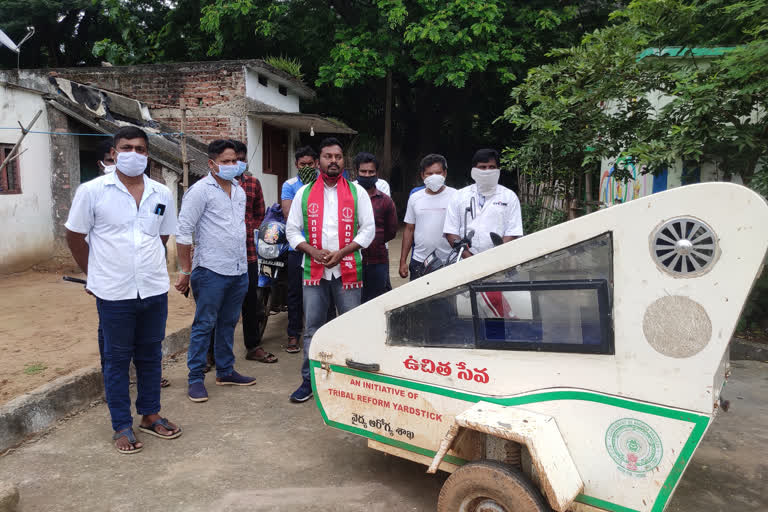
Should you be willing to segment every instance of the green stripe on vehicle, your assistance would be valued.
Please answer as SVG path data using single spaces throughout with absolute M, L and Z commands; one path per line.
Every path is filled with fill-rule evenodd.
M 468 393 L 437 386 L 384 375 L 370 373 L 332 364 L 331 371 L 372 381 L 389 384 L 448 397 L 472 403 L 483 401 L 504 406 L 515 406 L 552 401 L 571 400 L 593 402 L 634 411 L 692 423 L 694 427 L 689 437 L 654 502 L 651 512 L 659 512 L 663 510 L 699 442 L 702 438 L 709 422 L 709 417 L 686 411 L 677 410 L 588 391 L 548 391 L 522 396 L 499 398 Z M 316 390 L 315 375 L 314 368 L 321 368 L 321 362 L 310 359 L 310 371 L 316 402 L 326 424 L 333 427 L 360 435 L 390 445 L 433 458 L 436 452 L 388 438 L 366 430 L 329 420 L 323 408 Z M 636 510 L 585 495 L 578 495 L 576 501 L 613 512 L 637 512 Z M 453 464 L 460 465 L 467 462 L 459 458 L 446 456 L 444 460 Z

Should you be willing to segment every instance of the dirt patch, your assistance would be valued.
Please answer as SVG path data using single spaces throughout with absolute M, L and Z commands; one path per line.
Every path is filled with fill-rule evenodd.
M 0 404 L 70 372 L 99 363 L 97 336 L 98 319 L 94 297 L 85 292 L 82 285 L 64 282 L 61 274 L 51 273 L 26 272 L 0 278 L 0 354 Z M 190 325 L 194 315 L 194 301 L 185 298 L 172 289 L 169 295 L 169 311 L 166 332 L 171 333 Z M 85 276 L 69 274 L 81 278 Z

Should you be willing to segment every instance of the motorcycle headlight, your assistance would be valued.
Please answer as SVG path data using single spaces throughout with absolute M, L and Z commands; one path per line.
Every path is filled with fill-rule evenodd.
M 265 259 L 274 259 L 278 257 L 280 250 L 278 245 L 265 243 L 262 240 L 258 245 L 258 249 L 257 249 L 259 257 Z

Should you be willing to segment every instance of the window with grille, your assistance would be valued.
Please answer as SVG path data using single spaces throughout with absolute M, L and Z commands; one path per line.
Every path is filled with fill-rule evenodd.
M 0 194 L 20 194 L 21 192 L 19 158 L 16 158 L 8 163 L 0 172 Z M 0 144 L 0 164 L 6 159 L 13 149 L 14 145 L 10 144 Z

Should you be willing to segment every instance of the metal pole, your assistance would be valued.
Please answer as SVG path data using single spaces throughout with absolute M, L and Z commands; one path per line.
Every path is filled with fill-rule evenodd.
M 39 117 L 43 113 L 40 109 L 26 128 L 19 122 L 22 132 L 20 137 L 17 142 L 8 155 L 3 161 L 0 165 L 0 173 L 4 170 L 8 162 L 10 162 L 18 149 L 21 143 L 29 132 Z
M 182 179 L 182 184 L 183 192 L 186 193 L 189 185 L 189 164 L 187 156 L 186 129 L 186 103 L 184 98 L 180 98 L 181 116 L 181 145 L 182 167 L 183 172 Z

